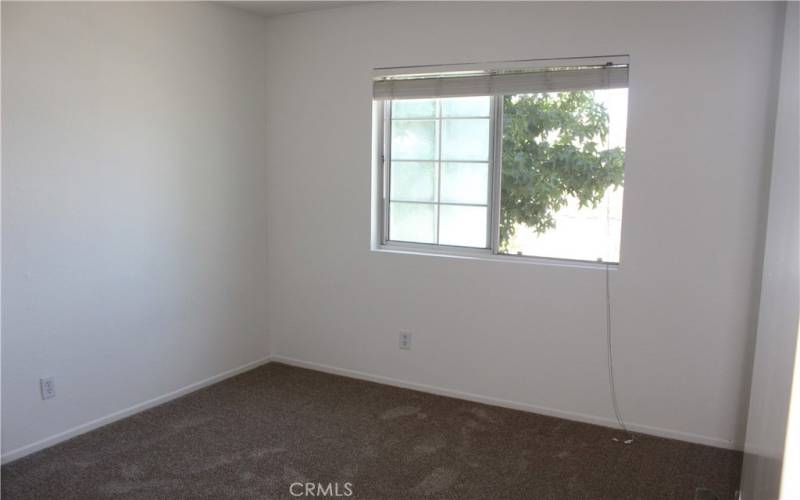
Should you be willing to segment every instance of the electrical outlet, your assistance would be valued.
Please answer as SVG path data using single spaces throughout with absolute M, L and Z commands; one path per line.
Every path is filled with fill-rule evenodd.
M 40 378 L 40 383 L 41 397 L 43 400 L 53 398 L 56 396 L 55 387 L 55 382 L 54 377 Z
M 409 332 L 400 332 L 399 337 L 399 345 L 400 349 L 407 350 L 411 350 L 411 340 L 412 334 Z

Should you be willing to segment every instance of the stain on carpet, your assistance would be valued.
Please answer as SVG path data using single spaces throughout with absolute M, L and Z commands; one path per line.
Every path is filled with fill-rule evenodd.
M 414 415 L 419 412 L 420 408 L 411 406 L 400 406 L 402 407 L 393 408 L 384 412 L 380 418 L 383 420 L 392 420 L 403 417 Z
M 440 467 L 435 469 L 418 484 L 409 491 L 414 495 L 430 496 L 445 491 L 453 485 L 459 475 L 457 471 L 452 470 L 445 467 Z

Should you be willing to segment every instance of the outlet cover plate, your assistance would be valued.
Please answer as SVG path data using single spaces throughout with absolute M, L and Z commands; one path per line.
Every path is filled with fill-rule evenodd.
M 41 398 L 44 400 L 53 398 L 56 396 L 55 387 L 55 382 L 54 377 L 40 378 L 40 384 Z

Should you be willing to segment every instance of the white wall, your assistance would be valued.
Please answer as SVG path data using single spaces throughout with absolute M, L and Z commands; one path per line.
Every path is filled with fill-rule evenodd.
M 799 39 L 800 9 L 797 2 L 788 4 L 785 28 L 778 107 L 775 128 L 775 137 L 761 296 L 742 481 L 743 500 L 779 498 L 783 458 L 793 374 L 799 368 L 794 366 L 798 331 L 798 309 L 800 305 L 800 246 L 798 240 L 798 230 L 800 222 L 800 145 L 800 62 Z M 792 499 L 800 497 L 798 473 L 783 475 L 783 482 L 792 481 L 791 492 L 784 489 L 781 498 Z
M 73 432 L 93 427 L 95 420 L 267 356 L 265 312 L 266 207 L 263 199 L 265 179 L 264 20 L 209 3 L 2 3 L 3 296 L 2 351 L 2 453 L 6 461 Z M 57 398 L 40 401 L 38 379 L 55 375 Z
M 599 270 L 371 252 L 370 247 L 371 131 L 371 68 L 378 67 L 630 53 L 630 107 L 621 268 L 612 276 L 616 373 L 622 414 L 634 429 L 722 446 L 742 445 L 761 259 L 768 152 L 772 145 L 772 97 L 782 24 L 781 4 L 545 4 L 368 4 L 366 5 L 273 18 L 267 22 L 268 93 L 267 186 L 269 249 L 269 311 L 267 316 L 273 354 L 292 362 L 462 392 L 538 411 L 609 424 L 613 419 L 607 382 L 604 313 L 604 274 Z M 397 333 L 402 329 L 415 332 L 412 352 L 397 349 Z

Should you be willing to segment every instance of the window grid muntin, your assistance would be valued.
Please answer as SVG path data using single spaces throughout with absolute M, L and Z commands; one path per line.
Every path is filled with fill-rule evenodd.
M 453 206 L 476 207 L 482 207 L 486 208 L 488 206 L 485 204 L 470 203 L 458 202 L 446 202 L 424 201 L 407 200 L 397 199 L 390 199 L 389 202 L 394 203 L 425 204 L 436 205 Z

